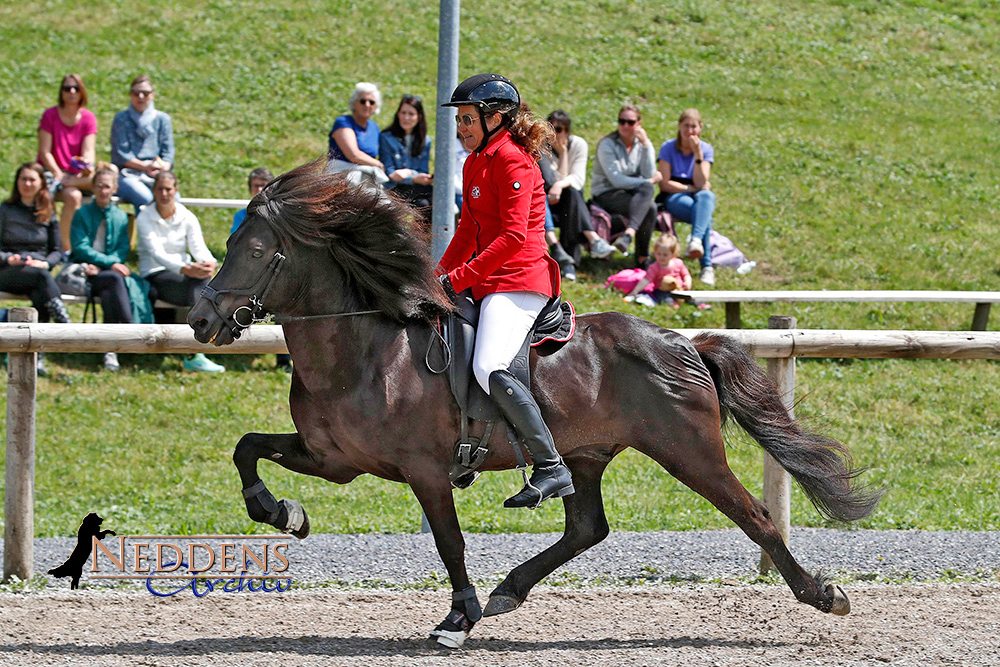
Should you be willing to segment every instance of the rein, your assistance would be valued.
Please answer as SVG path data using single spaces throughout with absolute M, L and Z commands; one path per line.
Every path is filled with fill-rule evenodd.
M 267 312 L 263 304 L 281 270 L 282 264 L 287 258 L 277 250 L 274 255 L 259 277 L 247 288 L 217 289 L 206 285 L 201 292 L 201 296 L 210 302 L 215 312 L 230 330 L 234 338 L 239 338 L 242 332 L 254 324 L 272 321 L 279 324 L 289 322 L 372 314 L 380 313 L 380 310 L 372 310 L 300 316 L 275 316 Z M 250 304 L 236 308 L 230 316 L 225 315 L 218 304 L 225 295 L 247 296 Z M 246 311 L 247 322 L 240 321 L 241 311 Z M 263 281 L 263 290 L 259 289 Z

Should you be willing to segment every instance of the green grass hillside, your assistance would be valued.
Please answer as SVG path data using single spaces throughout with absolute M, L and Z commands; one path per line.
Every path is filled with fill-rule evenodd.
M 698 106 L 706 120 L 706 138 L 717 148 L 712 183 L 719 200 L 715 226 L 761 265 L 746 277 L 720 271 L 720 289 L 1000 289 L 995 234 L 1000 188 L 1000 114 L 998 110 L 1000 11 L 994 2 L 909 0 L 636 2 L 624 0 L 511 1 L 501 4 L 463 3 L 460 75 L 492 70 L 509 75 L 538 114 L 564 107 L 593 149 L 624 101 L 637 102 L 655 145 L 672 136 L 681 109 Z M 111 117 L 125 106 L 131 77 L 147 71 L 157 90 L 157 107 L 173 115 L 182 192 L 189 197 L 243 197 L 247 171 L 259 165 L 281 172 L 324 153 L 330 127 L 357 80 L 375 81 L 386 98 L 377 122 L 386 127 L 402 93 L 420 94 L 434 113 L 438 3 L 297 2 L 290 8 L 233 0 L 152 3 L 54 1 L 0 6 L 0 187 L 8 191 L 16 165 L 35 156 L 39 114 L 54 103 L 63 73 L 81 73 L 99 123 L 98 157 L 108 158 Z M 41 535 L 70 534 L 86 511 L 105 511 L 130 530 L 254 530 L 244 515 L 229 453 L 242 432 L 289 429 L 286 375 L 271 371 L 272 358 L 228 357 L 225 377 L 184 377 L 173 358 L 126 356 L 120 376 L 96 374 L 93 354 L 52 357 L 53 376 L 39 384 L 38 522 Z M 988 362 L 880 361 L 800 362 L 801 413 L 854 447 L 857 459 L 873 468 L 870 479 L 891 489 L 869 527 L 1000 529 L 995 461 L 1000 457 L 999 365 Z M 340 488 L 266 467 L 275 494 L 303 499 L 318 531 L 415 530 L 419 513 L 406 488 L 367 478 Z M 719 513 L 636 455 L 613 465 L 604 487 L 615 529 L 721 527 L 729 524 Z M 965 329 L 971 320 L 972 307 L 937 304 L 806 304 L 744 306 L 745 327 L 763 327 L 774 312 L 798 316 L 800 326 L 816 328 Z M 462 521 L 471 530 L 553 530 L 562 523 L 556 502 L 534 514 L 502 512 L 498 504 L 517 484 L 516 478 L 493 474 L 459 498 Z M 723 311 L 643 310 L 600 288 L 608 274 L 629 264 L 621 260 L 583 263 L 580 282 L 565 289 L 580 311 L 622 308 L 668 327 L 722 327 Z M 738 437 L 731 448 L 732 464 L 752 492 L 760 493 L 760 451 Z M 199 211 L 209 245 L 222 258 L 231 211 Z M 793 522 L 819 526 L 817 515 L 796 496 Z

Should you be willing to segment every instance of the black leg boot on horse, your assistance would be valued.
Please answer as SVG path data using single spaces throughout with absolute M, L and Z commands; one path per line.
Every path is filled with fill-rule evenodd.
M 526 446 L 533 460 L 533 472 L 520 492 L 505 501 L 504 507 L 510 508 L 527 507 L 534 509 L 549 498 L 566 496 L 574 493 L 571 474 L 556 450 L 552 436 L 530 391 L 507 370 L 499 370 L 491 373 L 489 377 L 490 395 Z

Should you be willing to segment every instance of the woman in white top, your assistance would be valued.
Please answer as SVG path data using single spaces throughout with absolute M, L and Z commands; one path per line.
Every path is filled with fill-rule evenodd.
M 143 209 L 136 218 L 140 273 L 150 284 L 150 302 L 160 299 L 175 305 L 192 307 L 218 267 L 218 263 L 205 244 L 199 221 L 193 213 L 176 200 L 177 178 L 171 171 L 161 171 L 156 175 L 153 187 L 154 204 Z M 214 364 L 200 353 L 184 360 L 184 370 L 217 372 L 226 370 L 220 365 Z
M 592 230 L 590 214 L 583 195 L 587 166 L 588 146 L 584 138 L 571 134 L 571 119 L 564 110 L 554 110 L 547 118 L 555 133 L 555 139 L 550 145 L 550 152 L 544 156 L 539 163 L 544 178 L 548 205 L 553 217 L 554 225 L 560 230 L 558 245 L 554 232 L 547 232 L 547 238 L 553 258 L 559 262 L 565 277 L 575 276 L 574 266 L 579 257 L 579 248 L 584 242 L 588 245 L 591 256 L 600 259 L 608 258 L 614 248 Z

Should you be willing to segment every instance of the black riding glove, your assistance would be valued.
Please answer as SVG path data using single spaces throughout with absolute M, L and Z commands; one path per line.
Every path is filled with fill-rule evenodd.
M 438 278 L 447 296 L 453 301 L 457 300 L 458 295 L 453 286 L 448 275 L 447 274 L 443 274 Z

